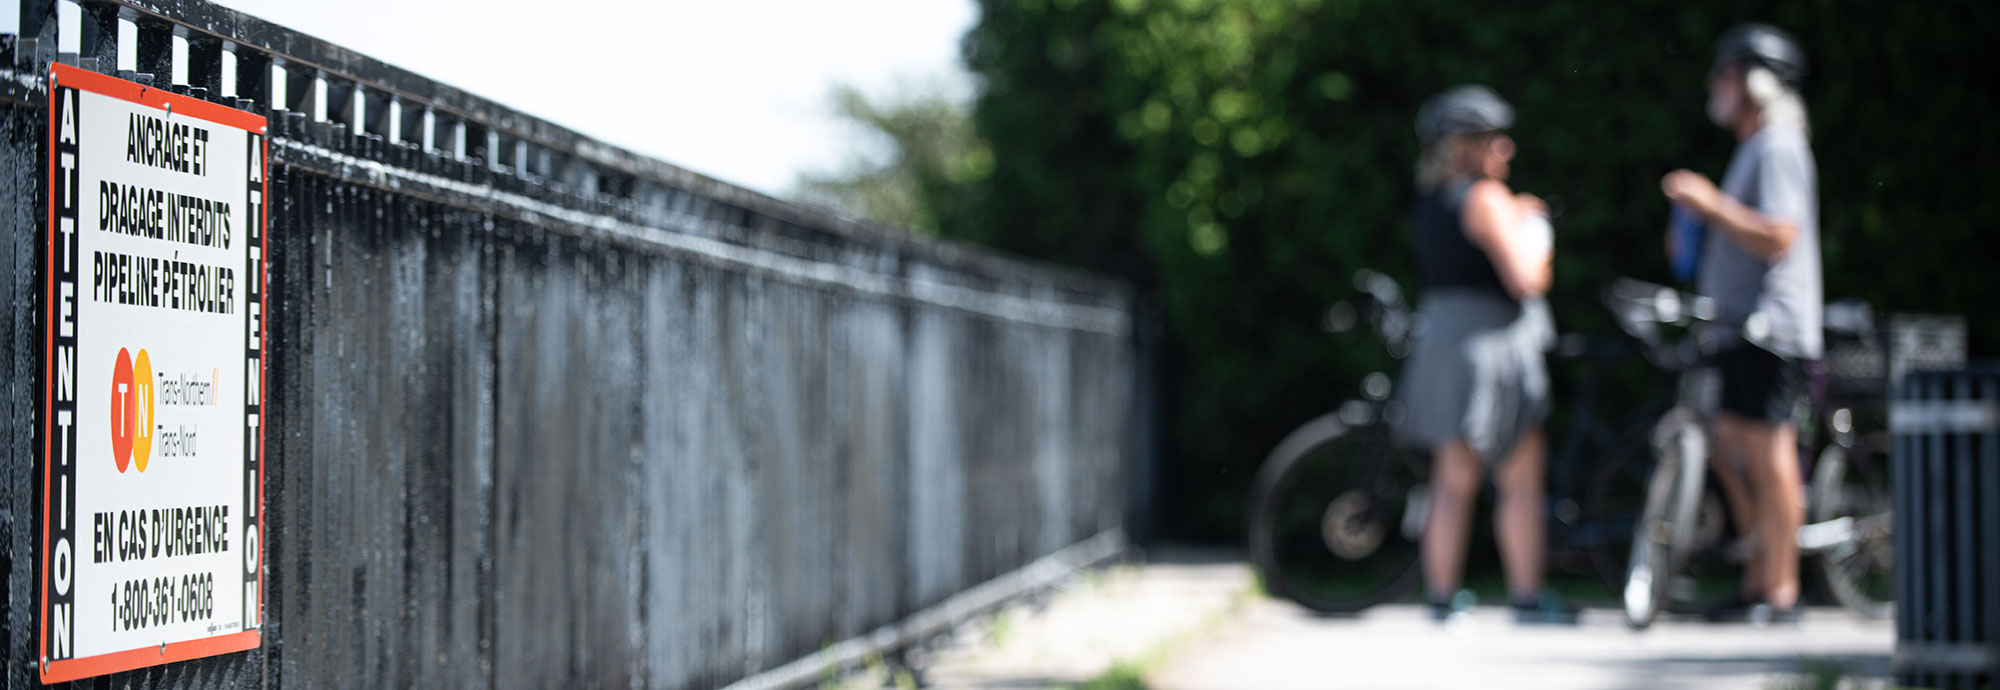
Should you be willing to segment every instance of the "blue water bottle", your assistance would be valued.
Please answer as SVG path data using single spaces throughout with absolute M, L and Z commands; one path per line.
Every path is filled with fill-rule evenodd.
M 1695 278 L 1701 256 L 1705 227 L 1695 214 L 1689 212 L 1679 204 L 1672 204 L 1671 225 L 1678 251 L 1671 259 L 1672 272 L 1676 280 L 1683 282 L 1692 282 Z

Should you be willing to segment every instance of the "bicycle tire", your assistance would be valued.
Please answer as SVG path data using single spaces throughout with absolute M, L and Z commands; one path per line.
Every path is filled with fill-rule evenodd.
M 1837 445 L 1830 445 L 1817 457 L 1811 482 L 1810 521 L 1817 524 L 1844 517 L 1852 518 L 1850 538 L 1814 556 L 1815 566 L 1825 591 L 1844 606 L 1872 619 L 1886 619 L 1894 615 L 1893 590 L 1893 515 L 1885 465 L 1865 451 L 1855 454 Z
M 1679 407 L 1662 418 L 1655 435 L 1656 463 L 1647 486 L 1647 497 L 1635 531 L 1622 599 L 1629 627 L 1643 630 L 1651 625 L 1668 602 L 1669 585 L 1678 568 L 1699 510 L 1706 469 L 1705 439 L 1698 418 L 1690 411 Z
M 1627 582 L 1632 533 L 1643 509 L 1651 460 L 1641 439 L 1602 450 L 1592 461 L 1592 467 L 1580 505 L 1579 524 L 1587 527 L 1590 533 L 1581 538 L 1590 568 L 1610 594 L 1620 593 Z
M 1411 502 L 1421 503 L 1422 466 L 1415 454 L 1396 446 L 1384 424 L 1347 425 L 1335 413 L 1306 422 L 1280 442 L 1266 459 L 1253 484 L 1245 535 L 1252 563 L 1267 592 L 1322 613 L 1352 613 L 1407 594 L 1417 584 L 1421 520 L 1410 526 Z

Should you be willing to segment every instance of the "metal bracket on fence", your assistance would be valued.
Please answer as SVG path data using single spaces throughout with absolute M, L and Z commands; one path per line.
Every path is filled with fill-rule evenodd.
M 2000 665 L 2000 655 L 1981 643 L 1904 642 L 1894 651 L 1892 664 L 1895 669 L 1921 669 L 1932 672 L 1975 674 Z
M 1897 400 L 1890 405 L 1890 428 L 1893 433 L 1904 434 L 1955 433 L 1985 433 L 2000 430 L 2000 401 L 1984 400 Z

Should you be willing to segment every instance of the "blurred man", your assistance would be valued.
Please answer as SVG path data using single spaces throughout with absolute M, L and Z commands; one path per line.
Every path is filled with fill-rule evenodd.
M 1822 289 L 1817 214 L 1816 171 L 1800 89 L 1806 66 L 1804 53 L 1789 35 L 1765 24 L 1745 24 L 1723 35 L 1707 79 L 1708 117 L 1740 141 L 1720 188 L 1703 175 L 1679 169 L 1662 178 L 1663 193 L 1683 212 L 1706 226 L 1700 250 L 1697 289 L 1716 300 L 1723 345 L 1715 359 L 1722 378 L 1722 402 L 1716 422 L 1718 475 L 1754 551 L 1746 563 L 1740 603 L 1729 610 L 1756 623 L 1796 621 L 1799 590 L 1797 533 L 1805 514 L 1795 426 L 1790 415 L 1805 378 L 1799 362 L 1821 356 Z M 1679 247 L 1669 238 L 1670 252 L 1692 251 L 1694 247 Z

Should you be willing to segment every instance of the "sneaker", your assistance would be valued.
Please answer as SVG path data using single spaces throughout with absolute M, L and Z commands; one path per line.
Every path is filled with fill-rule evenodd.
M 1777 608 L 1766 602 L 1759 602 L 1750 608 L 1748 616 L 1748 623 L 1754 627 L 1768 627 L 1774 625 L 1795 625 L 1799 622 L 1801 613 L 1800 607 L 1796 606 L 1781 609 Z
M 1510 602 L 1513 620 L 1518 625 L 1577 625 L 1579 621 L 1579 613 L 1575 608 L 1565 605 L 1554 592 L 1546 592 L 1530 599 L 1518 599 Z
M 1477 595 L 1469 589 L 1461 589 L 1448 598 L 1432 597 L 1429 602 L 1429 617 L 1433 622 L 1443 625 L 1461 624 L 1470 620 L 1472 612 L 1477 603 Z
M 1768 627 L 1772 625 L 1787 625 L 1798 624 L 1802 612 L 1797 606 L 1781 609 L 1775 607 L 1760 598 L 1756 599 L 1740 599 L 1711 610 L 1705 614 L 1705 618 L 1711 622 L 1748 624 L 1754 627 Z
M 1724 623 L 1744 623 L 1750 621 L 1751 610 L 1762 602 L 1761 597 L 1749 597 L 1740 593 L 1729 600 L 1703 611 L 1703 618 L 1709 622 Z

